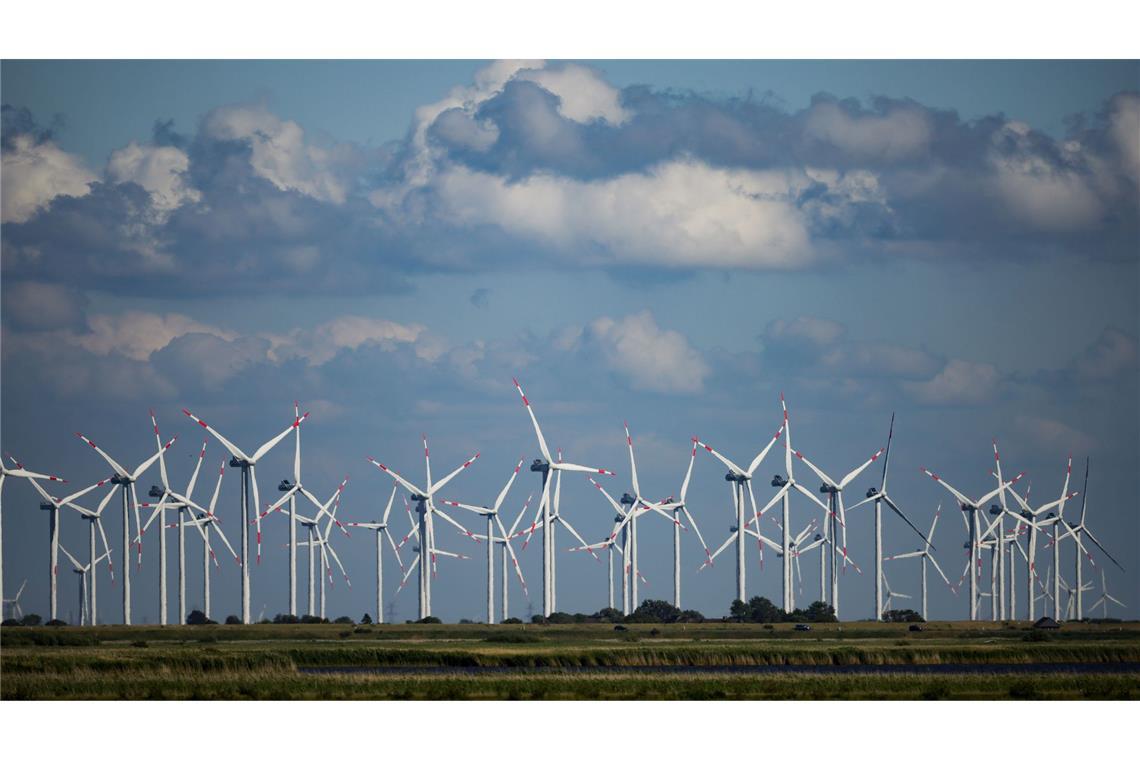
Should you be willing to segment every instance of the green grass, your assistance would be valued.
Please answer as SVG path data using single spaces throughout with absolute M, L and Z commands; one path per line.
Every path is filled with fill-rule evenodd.
M 821 626 L 804 635 L 781 625 L 769 630 L 759 625 L 719 624 L 658 626 L 661 635 L 649 637 L 650 626 L 629 626 L 639 641 L 601 625 L 524 626 L 451 625 L 354 627 L 338 625 L 297 626 L 135 627 L 3 629 L 0 633 L 0 699 L 210 698 L 291 699 L 817 699 L 923 699 L 1129 699 L 1140 694 L 1139 674 L 1038 673 L 1034 674 L 828 673 L 636 672 L 604 669 L 643 666 L 700 667 L 778 665 L 846 666 L 875 665 L 1086 663 L 1140 663 L 1140 624 L 1067 626 L 1047 641 L 1024 641 L 1027 627 L 971 624 L 933 624 L 920 634 L 907 633 L 905 625 L 850 624 Z M 306 674 L 301 668 L 438 668 L 442 671 Z

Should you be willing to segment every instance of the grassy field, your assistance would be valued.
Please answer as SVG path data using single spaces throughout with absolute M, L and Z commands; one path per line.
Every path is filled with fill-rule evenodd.
M 1027 626 L 984 623 L 929 624 L 922 633 L 909 633 L 906 625 L 864 623 L 817 625 L 812 632 L 794 632 L 791 625 L 709 624 L 631 625 L 619 632 L 607 625 L 492 626 L 476 625 L 276 625 L 188 627 L 10 628 L 0 629 L 0 698 L 7 699 L 239 699 L 999 699 L 1003 698 L 1130 699 L 1140 695 L 1140 624 L 1091 625 L 1071 624 L 1039 641 Z M 1043 669 L 1039 672 L 1003 672 L 1003 666 Z M 902 667 L 902 672 L 876 672 L 885 666 Z M 1087 672 L 1094 667 L 1122 672 Z

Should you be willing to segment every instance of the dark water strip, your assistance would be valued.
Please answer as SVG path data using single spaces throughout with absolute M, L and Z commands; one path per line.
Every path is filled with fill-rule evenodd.
M 1016 674 L 1123 674 L 1140 673 L 1140 663 L 1117 663 L 946 664 L 895 664 L 837 665 L 733 665 L 717 666 L 711 665 L 691 666 L 675 665 L 653 666 L 538 666 L 534 667 L 504 666 L 388 666 L 372 667 L 358 666 L 297 668 L 300 673 L 310 675 L 362 674 L 369 675 L 490 675 L 530 674 L 543 675 L 608 674 L 654 674 L 777 675 L 783 674 L 856 675 L 993 675 Z

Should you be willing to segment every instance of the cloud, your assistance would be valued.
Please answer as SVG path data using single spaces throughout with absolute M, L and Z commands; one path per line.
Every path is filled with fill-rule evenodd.
M 857 103 L 846 101 L 841 103 L 827 98 L 816 98 L 804 117 L 804 134 L 807 139 L 829 143 L 854 158 L 888 163 L 919 157 L 927 152 L 934 133 L 932 119 L 926 109 L 915 103 L 901 103 L 882 100 L 879 112 L 865 113 Z
M 472 228 L 492 224 L 511 234 L 554 248 L 562 258 L 571 257 L 588 264 L 629 263 L 667 267 L 795 268 L 818 257 L 811 241 L 811 217 L 802 204 L 800 194 L 816 184 L 811 178 L 799 173 L 722 170 L 690 159 L 655 167 L 646 173 L 622 175 L 608 180 L 586 182 L 548 175 L 536 175 L 514 183 L 487 173 L 454 168 L 440 178 L 438 189 L 442 214 L 453 224 Z M 834 207 L 845 201 L 809 201 Z M 843 187 L 835 186 L 836 192 L 843 196 Z
M 355 350 L 365 346 L 376 346 L 388 351 L 400 344 L 414 344 L 418 355 L 426 359 L 436 359 L 443 350 L 435 341 L 426 340 L 425 329 L 422 325 L 405 325 L 385 320 L 354 316 L 344 316 L 324 323 L 310 329 L 296 329 L 284 335 L 267 336 L 271 344 L 269 357 L 278 362 L 292 358 L 304 358 L 310 365 L 317 366 L 326 363 L 343 350 Z
M 32 134 L 19 134 L 6 138 L 4 151 L 0 155 L 0 175 L 2 179 L 2 199 L 0 203 L 0 222 L 25 222 L 60 196 L 85 196 L 90 190 L 90 185 L 98 179 L 79 158 L 63 151 L 52 141 L 39 141 Z
M 1018 414 L 1014 419 L 1014 427 L 1024 440 L 1044 452 L 1070 451 L 1087 452 L 1097 448 L 1097 441 L 1093 437 L 1058 420 L 1026 414 Z
M 631 114 L 622 107 L 620 92 L 604 80 L 595 69 L 575 64 L 565 64 L 555 67 L 523 70 L 516 77 L 521 80 L 532 81 L 559 98 L 559 113 L 566 118 L 581 123 L 602 120 L 614 126 L 620 126 L 631 118 Z
M 233 332 L 205 324 L 183 315 L 174 313 L 160 314 L 137 311 L 128 311 L 120 314 L 96 314 L 88 317 L 88 332 L 67 336 L 66 340 L 96 355 L 104 356 L 114 353 L 139 361 L 146 361 L 155 352 L 164 348 L 178 337 L 190 334 L 210 335 L 231 341 L 235 336 Z
M 318 200 L 335 204 L 344 204 L 349 190 L 347 175 L 351 170 L 353 150 L 347 145 L 320 146 L 306 140 L 304 130 L 295 122 L 281 119 L 260 105 L 233 105 L 216 108 L 204 117 L 202 130 L 209 137 L 216 140 L 243 141 L 251 146 L 250 163 L 255 173 L 273 183 L 278 189 L 295 191 Z
M 1103 331 L 1095 342 L 1084 350 L 1069 366 L 1078 379 L 1087 382 L 1102 382 L 1129 378 L 1134 380 L 1140 367 L 1140 352 L 1136 336 L 1113 327 L 1108 327 Z
M 923 404 L 953 406 L 977 405 L 991 401 L 996 397 L 1001 379 L 998 369 L 994 365 L 986 363 L 977 363 L 959 359 L 951 359 L 939 373 L 929 380 L 921 381 L 904 381 L 903 387 L 912 398 Z
M 804 340 L 816 346 L 826 346 L 834 343 L 846 333 L 846 327 L 840 323 L 830 320 L 806 316 L 799 316 L 792 319 L 778 319 L 768 323 L 764 331 L 763 337 L 766 343 L 778 343 Z
M 144 145 L 132 141 L 126 146 L 112 153 L 107 164 L 107 175 L 114 183 L 136 182 L 150 193 L 152 203 L 159 212 L 168 212 L 186 203 L 197 202 L 202 197 L 198 191 L 186 184 L 186 173 L 189 167 L 189 156 L 177 147 Z
M 5 284 L 2 302 L 5 324 L 29 330 L 46 330 L 79 328 L 84 325 L 84 316 L 87 300 L 84 294 L 72 288 L 52 283 L 27 281 Z
M 660 329 L 649 310 L 619 319 L 602 317 L 590 323 L 586 329 L 577 333 L 564 334 L 558 345 L 564 349 L 576 348 L 599 353 L 606 366 L 625 379 L 635 389 L 666 393 L 696 393 L 701 391 L 710 372 L 708 364 L 680 332 Z

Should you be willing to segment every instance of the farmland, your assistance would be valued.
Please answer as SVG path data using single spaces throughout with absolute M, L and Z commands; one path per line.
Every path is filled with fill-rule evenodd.
M 1061 630 L 1042 635 L 1025 624 L 933 623 L 911 633 L 905 624 L 852 623 L 815 625 L 811 632 L 795 631 L 790 624 L 705 623 L 614 627 L 609 625 L 280 625 L 169 627 L 27 628 L 5 627 L 0 633 L 0 699 L 635 699 L 1128 699 L 1140 696 L 1140 623 L 1066 624 Z

